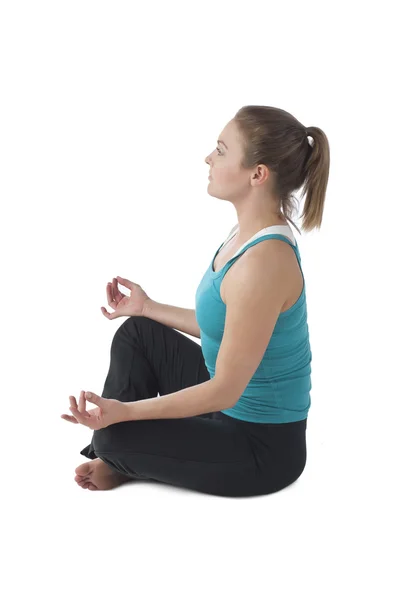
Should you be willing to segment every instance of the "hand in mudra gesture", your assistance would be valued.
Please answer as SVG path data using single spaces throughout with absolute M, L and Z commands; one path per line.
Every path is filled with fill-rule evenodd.
M 150 298 L 149 297 L 139 284 L 137 284 L 127 279 L 118 276 L 113 278 L 112 282 L 107 283 L 106 289 L 108 304 L 114 311 L 113 313 L 109 313 L 102 305 L 101 310 L 104 316 L 111 320 L 118 317 L 125 316 L 143 316 L 145 307 Z M 124 286 L 130 290 L 130 295 L 126 295 L 119 290 L 118 283 Z
M 70 405 L 69 409 L 73 415 L 63 413 L 60 418 L 75 424 L 81 424 L 86 426 L 93 430 L 98 430 L 123 421 L 132 419 L 130 418 L 128 404 L 114 399 L 103 398 L 92 392 L 82 390 L 79 397 L 78 405 L 74 396 L 69 396 Z M 86 405 L 86 400 L 96 405 L 96 408 L 87 410 Z

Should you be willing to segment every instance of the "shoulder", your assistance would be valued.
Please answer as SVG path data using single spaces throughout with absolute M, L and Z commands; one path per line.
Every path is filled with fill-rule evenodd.
M 291 291 L 293 272 L 293 267 L 297 265 L 294 249 L 285 241 L 276 239 L 266 239 L 248 248 L 232 266 L 225 276 L 224 294 L 227 303 L 244 287 L 248 290 L 256 291 L 260 294 L 270 293 L 273 288 L 284 303 Z
M 247 273 L 251 274 L 270 273 L 279 272 L 283 276 L 287 271 L 290 264 L 296 264 L 297 262 L 294 249 L 287 242 L 277 239 L 267 239 L 261 241 L 247 249 L 240 258 L 240 259 L 233 264 L 237 267 L 236 271 L 244 276 Z

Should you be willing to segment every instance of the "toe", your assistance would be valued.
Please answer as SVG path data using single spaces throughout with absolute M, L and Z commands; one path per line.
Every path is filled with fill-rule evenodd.
M 81 464 L 75 470 L 76 475 L 85 477 L 89 475 L 93 468 L 91 462 L 92 461 Z

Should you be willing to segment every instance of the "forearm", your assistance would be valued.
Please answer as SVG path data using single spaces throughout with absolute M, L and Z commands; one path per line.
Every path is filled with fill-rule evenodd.
M 189 387 L 167 395 L 125 403 L 126 409 L 126 416 L 125 421 L 136 420 L 163 419 L 182 418 L 196 416 L 206 413 L 215 412 L 231 407 L 234 402 L 232 398 L 228 398 L 225 387 L 220 386 L 214 378 L 200 384 Z
M 200 330 L 196 318 L 194 309 L 188 309 L 161 303 L 151 300 L 150 300 L 145 304 L 144 315 L 147 317 L 173 328 L 198 338 L 200 338 Z

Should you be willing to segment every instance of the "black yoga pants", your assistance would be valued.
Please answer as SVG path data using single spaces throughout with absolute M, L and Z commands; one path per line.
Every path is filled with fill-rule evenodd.
M 254 423 L 232 418 L 218 411 L 193 417 L 129 421 L 116 424 L 94 431 L 91 443 L 79 453 L 91 459 L 99 457 L 114 470 L 129 476 L 134 480 L 150 480 L 214 495 L 236 497 L 263 495 L 278 491 L 293 483 L 303 472 L 306 462 L 306 435 L 307 419 L 290 423 Z M 206 381 L 210 379 L 199 344 L 176 330 L 146 317 L 127 317 L 112 339 L 110 365 L 101 396 L 127 402 L 165 395 Z

